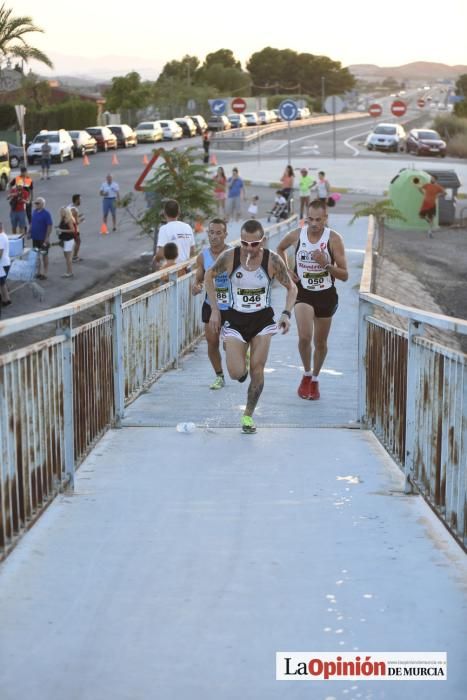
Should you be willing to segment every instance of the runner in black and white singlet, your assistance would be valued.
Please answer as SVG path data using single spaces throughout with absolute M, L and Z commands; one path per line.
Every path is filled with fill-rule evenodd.
M 221 325 L 221 314 L 216 305 L 216 293 L 214 279 L 225 271 L 229 277 L 230 295 L 230 308 L 223 313 L 224 319 L 222 334 L 225 343 L 227 366 L 231 378 L 242 382 L 247 379 L 246 354 L 250 346 L 250 382 L 246 407 L 242 419 L 242 432 L 253 434 L 256 430 L 252 416 L 264 386 L 264 369 L 267 359 L 271 338 L 277 331 L 278 325 L 284 334 L 289 331 L 291 311 L 297 295 L 297 288 L 291 279 L 283 262 L 277 254 L 265 248 L 265 236 L 261 223 L 256 220 L 248 220 L 243 225 L 241 231 L 241 245 L 223 253 L 205 274 L 205 288 L 211 304 L 211 315 L 209 323 L 214 333 L 218 331 Z M 285 306 L 277 325 L 274 319 L 274 311 L 270 305 L 272 279 L 277 279 L 287 290 L 287 294 Z
M 327 353 L 327 340 L 331 327 L 332 317 L 338 308 L 338 298 L 335 286 L 335 280 L 346 281 L 348 277 L 347 265 L 343 240 L 340 234 L 327 227 L 327 205 L 318 199 L 309 204 L 307 221 L 303 227 L 296 229 L 285 236 L 276 250 L 287 264 L 286 250 L 293 245 L 295 249 L 295 262 L 292 276 L 298 287 L 298 292 L 295 308 L 295 313 L 299 338 L 299 350 L 304 368 L 304 375 L 298 388 L 298 394 L 302 399 L 318 400 L 320 396 L 318 377 Z M 314 341 L 313 369 L 311 365 L 311 346 Z
M 197 265 L 195 279 L 192 289 L 193 296 L 203 292 L 203 284 L 206 271 L 211 268 L 219 256 L 230 247 L 226 244 L 227 230 L 225 221 L 219 218 L 215 218 L 210 221 L 208 229 L 209 246 L 204 248 L 197 257 Z M 208 347 L 208 357 L 217 376 L 209 389 L 216 390 L 223 388 L 225 384 L 224 374 L 222 366 L 222 360 L 219 347 L 219 331 L 215 332 L 211 329 L 209 322 L 211 314 L 211 307 L 207 295 L 202 307 L 202 320 L 205 325 L 205 335 Z M 217 304 L 222 314 L 229 306 L 229 281 L 228 276 L 225 272 L 215 278 L 215 285 Z

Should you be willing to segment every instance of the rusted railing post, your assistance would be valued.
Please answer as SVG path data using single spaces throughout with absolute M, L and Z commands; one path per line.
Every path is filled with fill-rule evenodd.
M 417 391 L 418 379 L 418 374 L 417 349 L 414 342 L 416 337 L 424 335 L 424 325 L 409 318 L 408 325 L 407 354 L 407 379 L 406 402 L 406 431 L 405 454 L 405 493 L 413 493 L 413 476 L 415 465 L 416 437 L 417 397 L 420 401 L 420 397 Z
M 68 487 L 73 489 L 74 485 L 74 419 L 73 396 L 73 351 L 72 328 L 72 316 L 68 316 L 61 319 L 57 322 L 56 331 L 56 335 L 63 335 L 65 339 L 62 345 L 63 377 L 63 414 L 64 436 L 64 468 Z
M 359 302 L 359 322 L 358 345 L 358 420 L 362 428 L 367 426 L 367 421 L 367 374 L 368 370 L 367 355 L 368 331 L 368 325 L 367 318 L 371 313 L 372 307 L 370 303 L 360 299 Z
M 171 272 L 169 275 L 169 280 L 171 284 L 169 292 L 169 304 L 170 326 L 170 354 L 172 361 L 172 366 L 177 369 L 178 365 L 179 333 L 179 323 L 178 274 L 177 272 Z
M 120 428 L 124 416 L 125 394 L 125 378 L 124 380 L 125 367 L 123 349 L 123 323 L 122 300 L 122 294 L 119 290 L 115 295 L 111 302 L 111 311 L 113 318 L 112 329 L 113 363 L 114 396 L 115 414 L 114 424 L 116 428 Z

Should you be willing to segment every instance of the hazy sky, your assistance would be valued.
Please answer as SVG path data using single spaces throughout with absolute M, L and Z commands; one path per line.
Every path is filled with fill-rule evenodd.
M 182 0 L 161 3 L 149 0 L 110 2 L 83 0 L 70 4 L 61 0 L 23 0 L 19 2 L 6 0 L 7 5 L 15 8 L 15 15 L 30 15 L 36 24 L 45 30 L 45 35 L 31 35 L 34 44 L 46 52 L 84 58 L 123 56 L 140 59 L 141 63 L 152 64 L 157 72 L 168 60 L 179 59 L 185 54 L 196 55 L 202 60 L 207 53 L 222 48 L 230 48 L 243 65 L 251 54 L 267 46 L 325 55 L 346 65 L 356 63 L 374 63 L 382 66 L 397 65 L 417 60 L 434 61 L 450 64 L 467 64 L 466 32 L 467 22 L 467 0 L 453 0 L 445 6 L 438 3 L 412 3 L 408 0 L 387 0 L 383 1 L 355 0 L 351 3 L 335 0 L 329 3 L 298 0 L 290 3 L 278 2 L 239 2 L 203 3 L 198 0 Z M 56 59 L 56 68 L 59 72 L 61 59 Z M 76 71 L 80 73 L 80 62 L 76 60 Z

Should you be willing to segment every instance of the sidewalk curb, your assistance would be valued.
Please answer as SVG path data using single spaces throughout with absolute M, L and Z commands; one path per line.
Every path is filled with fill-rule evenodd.
M 380 196 L 384 196 L 388 194 L 388 190 L 375 190 L 358 188 L 344 187 L 333 187 L 331 191 L 343 194 L 364 194 Z M 251 180 L 244 178 L 243 180 L 245 185 L 280 189 L 282 185 L 278 182 L 270 182 L 258 180 Z

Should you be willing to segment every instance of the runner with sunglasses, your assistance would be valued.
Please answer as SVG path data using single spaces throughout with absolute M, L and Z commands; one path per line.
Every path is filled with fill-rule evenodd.
M 284 334 L 289 331 L 291 313 L 297 294 L 297 289 L 290 277 L 284 263 L 277 254 L 265 248 L 265 237 L 263 227 L 258 220 L 248 220 L 243 225 L 241 231 L 241 245 L 224 252 L 205 274 L 205 287 L 211 306 L 210 325 L 213 333 L 219 332 L 221 325 L 221 315 L 217 305 L 216 293 L 214 281 L 217 276 L 227 272 L 229 283 L 229 308 L 223 312 L 224 320 L 222 335 L 225 344 L 227 367 L 231 378 L 243 382 L 248 378 L 246 359 L 247 350 L 250 346 L 250 383 L 248 389 L 247 402 L 242 421 L 242 432 L 249 434 L 257 432 L 252 417 L 264 385 L 264 369 L 267 359 L 272 335 L 277 333 L 277 325 Z M 287 289 L 286 304 L 277 324 L 274 319 L 274 311 L 270 304 L 272 281 L 275 279 Z

